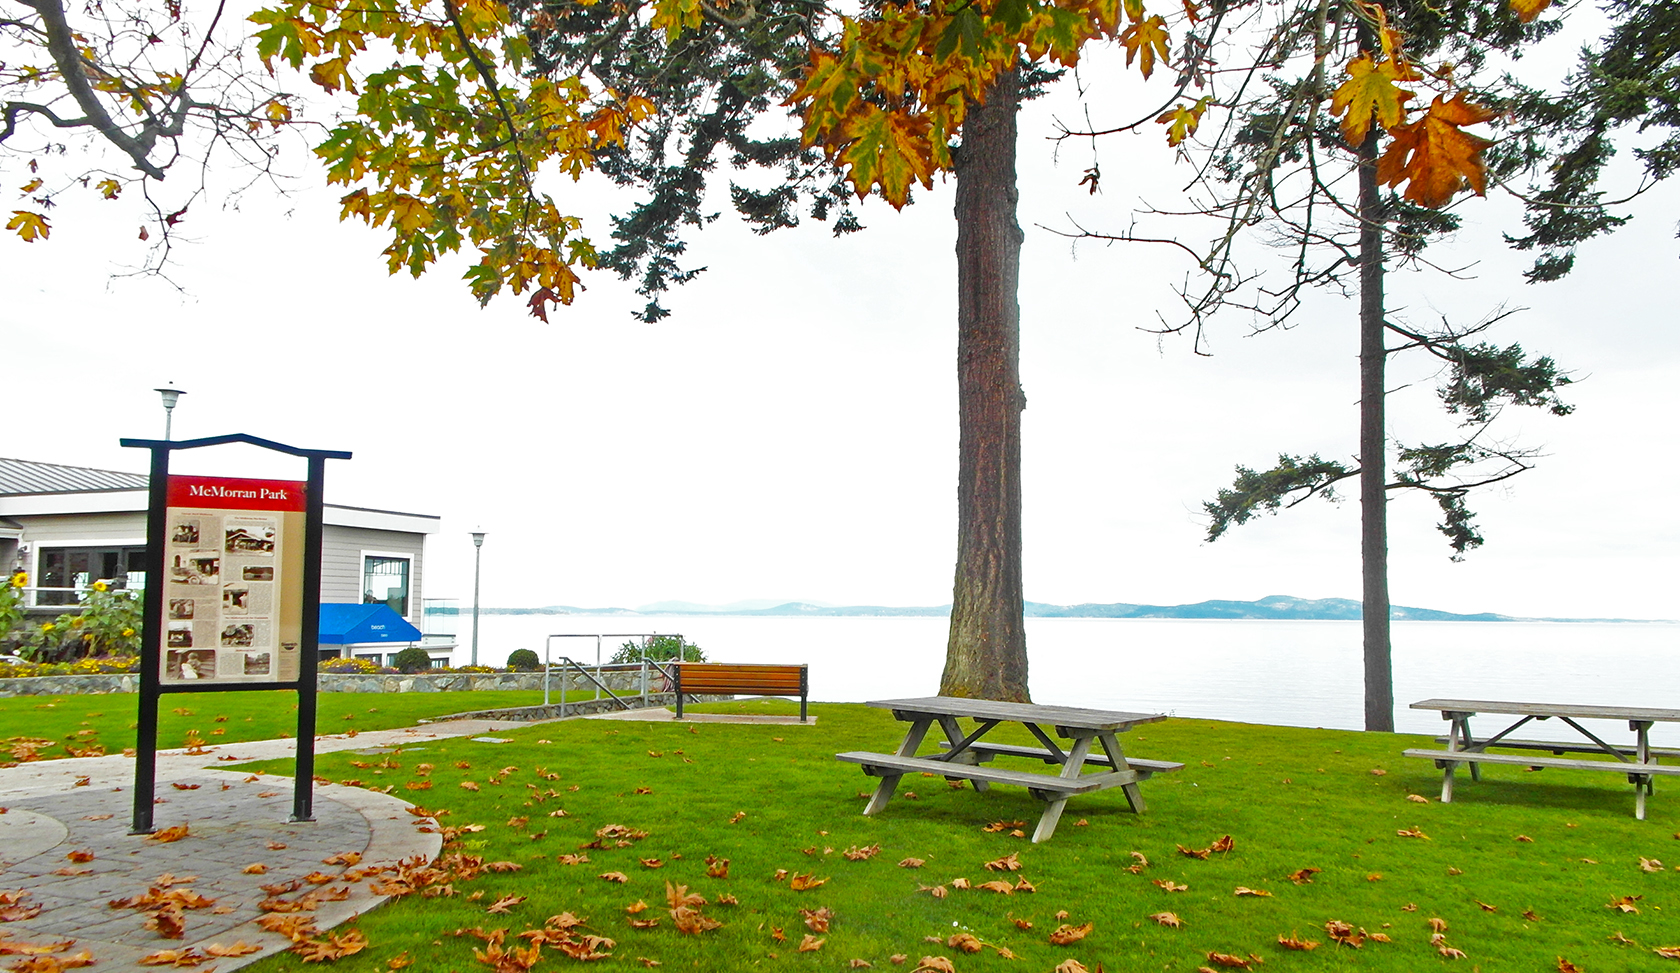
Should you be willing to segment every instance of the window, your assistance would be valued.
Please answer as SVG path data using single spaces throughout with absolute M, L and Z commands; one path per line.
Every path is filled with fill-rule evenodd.
M 410 588 L 410 558 L 368 555 L 364 559 L 363 604 L 385 603 L 401 616 L 407 617 Z
M 39 576 L 35 584 L 42 588 L 69 588 L 84 589 L 99 580 L 110 581 L 114 587 L 145 588 L 145 546 L 102 546 L 98 547 L 42 547 L 39 554 Z M 36 603 L 40 605 L 70 605 L 78 603 L 79 597 L 70 591 L 42 591 L 37 593 Z

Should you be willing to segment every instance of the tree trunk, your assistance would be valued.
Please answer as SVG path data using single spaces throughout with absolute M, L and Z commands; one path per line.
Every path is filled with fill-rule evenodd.
M 1384 216 L 1376 175 L 1379 129 L 1374 125 L 1358 149 L 1358 171 L 1360 234 L 1360 492 L 1362 516 L 1362 606 L 1365 730 L 1390 732 L 1394 729 L 1387 549 L 1386 488 L 1384 271 L 1383 234 Z
M 1022 578 L 1021 414 L 1026 401 L 1019 383 L 1019 259 L 1023 235 L 1017 223 L 1016 153 L 1019 74 L 1013 70 L 998 79 L 984 104 L 971 106 L 963 126 L 961 146 L 956 159 L 956 198 L 958 283 L 960 456 L 958 495 L 958 546 L 947 657 L 939 689 L 943 695 L 1029 702 Z

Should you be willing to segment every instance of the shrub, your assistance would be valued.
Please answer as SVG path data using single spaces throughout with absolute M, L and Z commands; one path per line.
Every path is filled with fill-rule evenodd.
M 343 673 L 374 674 L 388 671 L 372 660 L 356 658 L 345 658 L 341 657 L 322 661 L 318 666 L 318 672 L 327 673 Z
M 135 656 L 106 656 L 77 659 L 71 662 L 25 662 L 16 664 L 0 663 L 0 678 L 11 678 L 59 675 L 82 675 L 139 672 L 139 659 Z
M 490 673 L 501 671 L 493 667 L 482 665 L 467 665 L 463 666 L 449 668 L 443 671 L 454 673 L 473 673 L 477 674 Z
M 703 662 L 707 659 L 701 648 L 677 635 L 651 637 L 646 643 L 646 658 L 653 661 L 666 661 L 679 658 L 683 661 Z M 633 642 L 625 642 L 608 662 L 615 663 L 632 663 L 641 661 L 643 657 L 642 647 Z
M 418 646 L 410 646 L 396 653 L 393 658 L 392 663 L 399 671 L 409 674 L 428 671 L 432 668 L 430 654 Z
M 537 670 L 541 665 L 541 661 L 533 650 L 521 648 L 513 651 L 507 659 L 507 668 L 513 671 L 522 672 L 531 672 Z

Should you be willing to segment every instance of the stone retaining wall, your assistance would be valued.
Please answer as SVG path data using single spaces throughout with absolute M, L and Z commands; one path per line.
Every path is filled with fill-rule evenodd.
M 541 691 L 545 674 L 536 673 L 454 673 L 431 675 L 335 673 L 325 673 L 318 676 L 317 685 L 320 692 L 378 693 L 501 690 L 522 690 Z M 139 679 L 138 673 L 49 676 L 0 679 L 0 696 L 100 694 L 137 692 Z M 642 689 L 640 666 L 602 668 L 600 679 L 614 694 L 639 693 Z M 563 683 L 574 690 L 593 690 L 594 685 L 574 672 L 566 676 L 557 670 L 550 675 L 549 685 L 553 692 L 560 692 Z M 657 670 L 649 670 L 649 690 L 658 690 L 665 684 Z

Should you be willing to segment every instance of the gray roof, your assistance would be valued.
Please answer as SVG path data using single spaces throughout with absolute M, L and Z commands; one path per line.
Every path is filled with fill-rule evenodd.
M 149 482 L 146 475 L 0 457 L 0 496 L 145 490 Z

